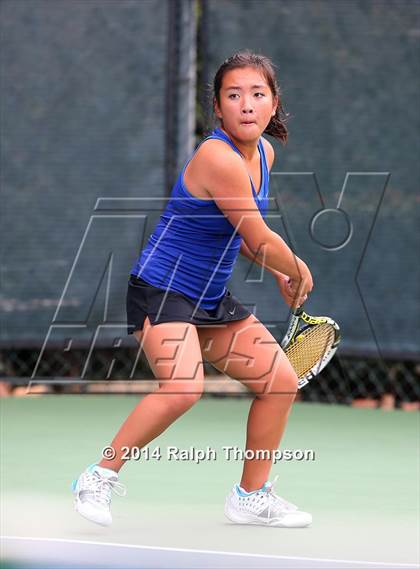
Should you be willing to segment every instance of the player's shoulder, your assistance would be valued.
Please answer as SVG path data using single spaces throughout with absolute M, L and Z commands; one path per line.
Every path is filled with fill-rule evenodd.
M 270 170 L 273 164 L 275 157 L 275 152 L 273 146 L 270 142 L 270 141 L 263 137 L 261 137 L 262 142 L 266 156 L 268 168 Z
M 220 139 L 210 138 L 203 141 L 198 148 L 194 157 L 196 162 L 203 166 L 207 166 L 211 169 L 212 167 L 217 168 L 243 168 L 243 162 L 241 156 L 227 143 Z
M 198 165 L 208 167 L 222 168 L 245 169 L 242 158 L 226 141 L 216 138 L 209 138 L 202 141 L 197 150 L 194 157 L 194 162 Z M 262 142 L 266 156 L 268 168 L 270 171 L 275 158 L 275 153 L 272 144 L 266 138 L 261 137 Z

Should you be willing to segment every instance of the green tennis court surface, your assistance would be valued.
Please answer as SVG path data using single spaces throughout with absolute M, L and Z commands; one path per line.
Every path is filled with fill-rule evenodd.
M 137 396 L 32 396 L 1 400 L 1 526 L 3 567 L 287 567 L 298 568 L 330 567 L 416 567 L 419 560 L 419 431 L 418 414 L 357 409 L 331 405 L 295 404 L 281 448 L 314 450 L 315 460 L 280 461 L 273 467 L 272 476 L 279 474 L 276 492 L 313 514 L 313 527 L 297 530 L 233 525 L 223 515 L 224 499 L 234 482 L 239 482 L 242 460 L 228 459 L 223 447 L 243 447 L 247 414 L 251 401 L 247 399 L 203 399 L 150 446 L 151 452 L 158 446 L 162 457 L 129 462 L 121 472 L 120 481 L 127 486 L 127 497 L 113 499 L 113 525 L 105 529 L 82 519 L 74 512 L 70 483 L 87 465 L 98 460 L 101 447 L 109 444 L 116 430 L 138 400 Z M 167 450 L 171 446 L 180 449 L 213 449 L 216 457 L 199 463 L 189 460 L 169 460 Z

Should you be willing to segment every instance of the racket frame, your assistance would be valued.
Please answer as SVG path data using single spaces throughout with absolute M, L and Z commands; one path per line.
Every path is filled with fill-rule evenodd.
M 335 354 L 341 339 L 340 329 L 337 323 L 329 317 L 323 316 L 312 316 L 306 313 L 303 309 L 303 304 L 292 311 L 287 330 L 281 342 L 282 349 L 285 350 L 294 342 L 299 335 L 299 333 L 305 330 L 300 330 L 299 325 L 301 321 L 308 325 L 312 326 L 326 323 L 331 325 L 334 331 L 335 337 L 330 349 L 326 351 L 320 360 L 298 380 L 298 390 L 306 385 L 317 375 L 325 368 Z

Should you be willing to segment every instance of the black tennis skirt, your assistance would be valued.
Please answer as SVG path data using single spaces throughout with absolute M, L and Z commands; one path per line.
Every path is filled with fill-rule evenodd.
M 126 304 L 127 312 L 127 333 L 131 334 L 137 330 L 142 330 L 147 315 L 152 325 L 168 322 L 179 321 L 191 323 L 195 325 L 205 325 L 218 324 L 247 318 L 252 313 L 241 304 L 239 300 L 227 289 L 215 309 L 208 310 L 200 307 L 196 308 L 196 303 L 190 298 L 180 292 L 158 288 L 131 274 L 128 285 Z

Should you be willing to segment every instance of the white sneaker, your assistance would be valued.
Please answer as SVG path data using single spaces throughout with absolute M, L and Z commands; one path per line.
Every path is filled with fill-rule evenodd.
M 268 481 L 263 485 L 261 489 L 251 492 L 245 492 L 237 483 L 233 488 L 226 500 L 225 507 L 225 514 L 228 519 L 236 523 L 249 524 L 257 524 L 284 527 L 292 528 L 305 527 L 311 524 L 312 520 L 311 514 L 305 512 L 299 511 L 297 507 L 278 496 L 273 492 L 273 488 L 278 476 L 276 476 L 273 482 Z
M 87 519 L 100 525 L 107 526 L 112 523 L 112 518 L 110 510 L 111 497 L 112 491 L 121 496 L 126 495 L 126 490 L 124 486 L 118 482 L 118 476 L 117 472 L 92 464 L 81 474 L 79 478 L 72 483 L 72 490 L 75 497 L 75 508 L 77 512 Z

